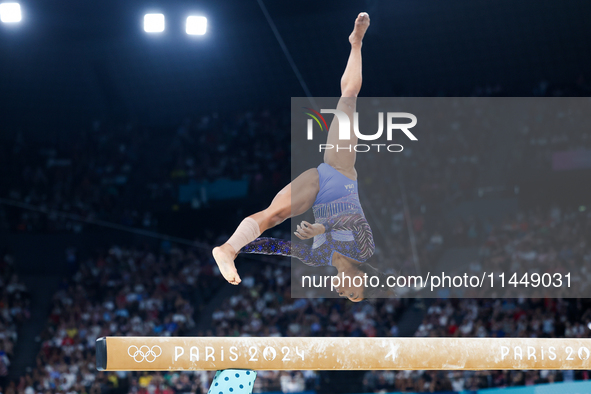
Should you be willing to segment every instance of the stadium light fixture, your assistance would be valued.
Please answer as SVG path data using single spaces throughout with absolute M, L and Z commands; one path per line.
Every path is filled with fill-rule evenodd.
M 144 31 L 150 33 L 156 33 L 163 32 L 165 28 L 165 18 L 163 14 L 144 14 Z
M 202 16 L 188 16 L 186 22 L 186 33 L 190 35 L 205 35 L 207 28 L 207 18 Z
M 4 23 L 16 23 L 22 20 L 21 8 L 19 3 L 11 2 L 5 3 L 0 3 L 0 20 Z

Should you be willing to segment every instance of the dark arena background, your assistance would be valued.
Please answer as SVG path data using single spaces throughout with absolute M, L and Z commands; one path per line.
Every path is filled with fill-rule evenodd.
M 226 240 L 244 217 L 265 208 L 290 180 L 290 103 L 292 97 L 338 97 L 354 19 L 363 10 L 372 18 L 363 45 L 363 85 L 359 97 L 589 97 L 591 93 L 591 2 L 550 0 L 494 1 L 357 0 L 337 1 L 224 0 L 178 1 L 174 0 L 82 1 L 0 0 L 0 394 L 42 393 L 137 394 L 209 393 L 214 371 L 98 372 L 96 366 L 95 339 L 106 336 L 221 337 L 434 337 L 590 338 L 591 300 L 584 298 L 385 298 L 353 303 L 345 299 L 291 298 L 290 259 L 251 255 L 235 260 L 243 282 L 235 287 L 224 281 L 210 252 Z M 396 190 L 379 206 L 364 207 L 387 219 L 375 254 L 400 268 L 422 261 L 506 264 L 549 260 L 557 266 L 591 266 L 591 130 L 572 133 L 557 128 L 550 132 L 534 128 L 488 141 L 478 129 L 439 127 L 417 135 L 432 142 L 396 158 L 399 170 L 391 175 Z M 461 392 L 493 394 L 516 386 L 515 394 L 591 392 L 588 370 L 526 370 L 357 371 L 258 371 L 253 392 L 314 393 L 382 393 Z M 150 32 L 159 25 L 144 25 L 146 14 L 163 14 L 164 32 Z M 269 230 L 269 236 L 290 238 L 290 222 Z M 186 34 L 188 16 L 204 16 L 194 28 L 205 34 Z

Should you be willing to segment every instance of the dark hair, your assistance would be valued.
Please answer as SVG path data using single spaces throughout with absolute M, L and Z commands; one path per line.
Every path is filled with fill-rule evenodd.
M 358 268 L 369 277 L 373 276 L 379 278 L 379 283 L 376 287 L 369 285 L 364 288 L 363 293 L 363 299 L 374 298 L 378 298 L 385 297 L 389 295 L 389 289 L 387 285 L 387 275 L 377 269 L 368 263 L 365 262 L 360 264 Z

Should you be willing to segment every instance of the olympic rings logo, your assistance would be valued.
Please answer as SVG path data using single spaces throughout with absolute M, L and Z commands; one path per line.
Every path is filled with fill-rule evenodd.
M 155 361 L 157 357 L 158 357 L 162 354 L 162 350 L 157 344 L 151 348 L 146 345 L 139 347 L 132 345 L 128 349 L 128 355 L 134 359 L 137 363 L 144 361 L 151 363 Z M 153 350 L 158 349 L 158 354 Z M 135 347 L 135 351 L 131 350 Z

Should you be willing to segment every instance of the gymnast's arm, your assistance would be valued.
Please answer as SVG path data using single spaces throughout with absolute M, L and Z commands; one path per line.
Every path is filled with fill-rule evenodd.
M 295 234 L 297 237 L 303 240 L 312 238 L 323 233 L 327 233 L 331 231 L 344 230 L 352 231 L 358 250 L 358 258 L 364 260 L 372 256 L 375 248 L 372 231 L 367 221 L 363 215 L 359 214 L 346 215 L 336 216 L 330 219 L 324 224 L 317 223 L 311 224 L 305 221 L 298 225 Z
M 352 231 L 358 248 L 359 258 L 365 260 L 372 256 L 375 248 L 372 231 L 367 221 L 363 215 L 359 214 L 354 214 L 339 216 L 330 219 L 324 224 L 326 232 L 336 230 L 347 230 Z
M 319 223 L 310 224 L 310 223 L 303 220 L 294 233 L 297 237 L 303 240 L 312 238 L 318 235 L 335 230 L 346 230 L 354 232 L 367 232 L 372 233 L 367 222 L 363 216 L 359 214 L 352 214 L 350 215 L 342 215 L 333 217 L 323 224 Z

